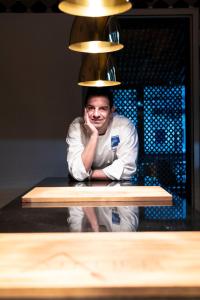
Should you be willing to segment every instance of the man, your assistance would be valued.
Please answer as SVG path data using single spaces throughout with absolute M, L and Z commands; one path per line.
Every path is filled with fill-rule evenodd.
M 85 104 L 84 117 L 75 119 L 70 126 L 66 141 L 68 146 L 67 155 L 67 160 L 69 172 L 77 181 L 91 180 L 130 180 L 132 176 L 136 171 L 136 164 L 138 152 L 138 137 L 136 129 L 130 120 L 114 113 L 113 101 L 111 92 L 106 88 L 90 88 L 86 96 Z M 71 231 L 80 231 L 84 230 L 84 224 L 88 221 L 93 231 L 99 231 L 100 225 L 104 225 L 108 231 L 136 231 L 138 224 L 138 207 L 120 207 L 114 208 L 106 207 L 92 208 L 70 207 L 69 212 L 70 216 L 68 220 L 69 222 Z

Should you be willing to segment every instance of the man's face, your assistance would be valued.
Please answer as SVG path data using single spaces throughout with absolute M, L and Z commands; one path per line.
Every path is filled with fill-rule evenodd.
M 99 132 L 105 132 L 107 128 L 113 111 L 110 107 L 108 98 L 104 96 L 94 96 L 90 98 L 89 98 L 87 103 L 86 108 L 89 118 L 90 121 L 95 127 Z

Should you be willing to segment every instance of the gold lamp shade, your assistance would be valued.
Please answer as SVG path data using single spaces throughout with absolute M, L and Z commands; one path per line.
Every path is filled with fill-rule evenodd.
M 119 33 L 119 29 L 117 23 L 114 18 L 110 17 L 102 17 L 96 18 L 90 17 L 75 17 L 72 27 L 70 35 L 69 49 L 80 52 L 93 53 L 103 53 L 116 51 L 122 49 L 124 46 L 120 43 L 119 38 L 120 34 Z
M 113 60 L 110 55 L 109 55 L 105 53 L 100 53 L 102 54 L 87 54 L 84 59 L 80 70 L 79 79 L 79 85 L 84 86 L 102 87 L 107 86 L 113 86 L 118 85 L 121 83 L 117 80 L 116 69 Z
M 60 2 L 58 6 L 60 10 L 66 13 L 78 16 L 98 17 L 105 16 L 113 15 L 125 12 L 131 9 L 132 5 L 129 0 L 65 0 Z

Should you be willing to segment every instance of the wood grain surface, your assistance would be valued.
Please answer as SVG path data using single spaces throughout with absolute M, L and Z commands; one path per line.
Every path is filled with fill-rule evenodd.
M 49 297 L 53 299 L 57 297 L 73 298 L 80 297 L 128 296 L 159 297 L 163 296 L 176 297 L 200 296 L 200 232 L 138 232 L 136 233 L 68 233 L 0 234 L 0 298 L 29 297 L 35 298 Z
M 50 207 L 83 206 L 126 206 L 130 205 L 141 206 L 168 206 L 172 205 L 172 196 L 160 186 L 112 186 L 114 187 L 106 186 L 99 186 L 91 187 L 85 186 L 87 187 L 36 187 L 22 197 L 22 202 L 25 206 L 29 207 Z

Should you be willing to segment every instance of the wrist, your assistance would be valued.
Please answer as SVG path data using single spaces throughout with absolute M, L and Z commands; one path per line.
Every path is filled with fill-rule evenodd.
M 92 131 L 91 135 L 89 136 L 96 139 L 97 137 L 98 139 L 98 131 L 96 130 L 97 131 Z

